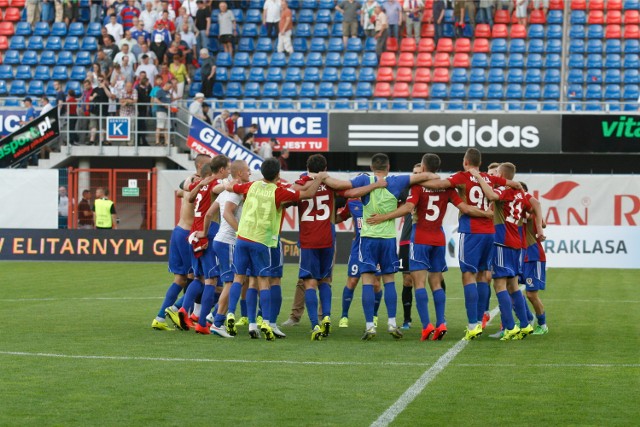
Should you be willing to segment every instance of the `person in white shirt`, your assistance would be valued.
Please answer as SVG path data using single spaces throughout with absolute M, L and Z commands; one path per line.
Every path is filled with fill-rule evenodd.
M 204 121 L 206 120 L 203 110 L 203 104 L 206 96 L 202 93 L 196 93 L 194 100 L 189 107 L 189 111 L 190 115 Z
M 155 77 L 159 74 L 156 66 L 152 62 L 151 64 L 150 58 L 148 54 L 142 54 L 140 58 L 142 63 L 140 64 L 136 70 L 136 76 L 139 77 L 141 72 L 145 72 L 149 81 L 155 81 Z
M 132 38 L 131 30 L 126 30 L 123 38 L 118 42 L 118 46 L 121 51 L 124 45 L 128 45 L 130 51 L 137 43 L 137 41 L 136 40 Z
M 39 115 L 42 116 L 49 112 L 50 111 L 54 108 L 50 102 L 47 96 L 42 96 L 40 100 L 42 107 L 43 107 Z
M 279 23 L 281 15 L 281 5 L 279 0 L 266 0 L 264 4 L 263 11 L 263 24 L 266 25 L 267 37 L 274 39 L 278 37 L 279 29 Z
M 418 42 L 420 38 L 422 14 L 424 10 L 424 4 L 423 0 L 404 0 L 403 9 L 405 13 L 405 17 L 407 37 L 414 37 Z
M 197 42 L 195 34 L 191 30 L 189 24 L 183 23 L 181 28 L 180 35 L 182 40 L 188 45 L 189 49 L 194 50 L 194 55 Z
M 137 60 L 134 54 L 129 51 L 129 45 L 127 44 L 123 44 L 121 52 L 117 53 L 113 61 L 114 64 L 118 64 L 122 65 L 122 61 L 125 56 L 129 58 L 129 65 L 130 63 L 133 67 L 133 64 L 137 63 Z
M 263 143 L 260 147 L 257 154 L 265 160 L 274 157 L 273 154 L 273 149 L 276 144 L 276 142 L 275 138 L 271 138 L 268 143 Z
M 197 0 L 184 0 L 182 3 L 182 7 L 186 9 L 187 13 L 193 18 L 195 18 L 198 8 L 197 4 Z
M 147 2 L 145 6 L 145 10 L 141 12 L 139 19 L 144 23 L 144 30 L 150 33 L 152 32 L 156 21 L 158 20 L 158 16 L 157 12 L 153 9 L 153 5 L 151 2 Z
M 124 33 L 122 25 L 117 22 L 117 17 L 114 13 L 110 17 L 110 22 L 104 26 L 109 34 L 114 38 L 114 41 L 117 45 L 122 38 Z

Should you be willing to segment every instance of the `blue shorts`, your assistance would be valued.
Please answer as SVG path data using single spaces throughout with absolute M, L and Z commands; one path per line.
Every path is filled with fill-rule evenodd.
M 349 256 L 348 265 L 348 277 L 354 277 L 358 278 L 362 275 L 360 274 L 359 257 L 359 252 L 360 238 L 353 240 L 351 247 L 351 251 Z
M 332 272 L 335 249 L 334 245 L 333 247 L 325 248 L 307 249 L 301 248 L 300 252 L 299 273 L 299 278 L 304 279 L 313 279 L 320 280 L 328 278 L 332 276 Z
M 396 238 L 377 238 L 361 237 L 359 252 L 360 269 L 360 273 L 376 273 L 379 267 L 381 275 L 398 273 L 399 262 L 396 251 Z
M 498 245 L 496 245 L 495 250 L 493 264 L 492 274 L 494 278 L 509 278 L 517 276 L 520 268 L 520 254 L 521 250 Z
M 223 242 L 213 241 L 213 247 L 214 251 L 219 263 L 220 279 L 222 283 L 233 282 L 234 275 L 233 262 L 233 257 L 235 245 L 228 244 Z
M 443 272 L 448 271 L 445 258 L 445 246 L 435 246 L 420 244 L 414 244 L 412 243 L 410 248 L 409 263 L 409 271 L 426 270 L 430 272 Z
M 196 277 L 204 276 L 205 279 L 209 279 L 217 277 L 221 274 L 218 265 L 218 260 L 210 240 L 208 247 L 200 257 L 196 258 L 192 250 L 191 253 L 191 262 L 192 268 Z
M 266 245 L 241 239 L 238 239 L 235 247 L 233 260 L 234 272 L 239 275 L 247 275 L 261 277 L 270 277 L 272 264 L 271 259 L 271 248 Z
M 192 272 L 191 259 L 192 250 L 188 241 L 189 231 L 177 226 L 176 226 L 172 232 L 170 240 L 169 255 L 169 271 L 174 274 L 182 275 L 186 275 Z
M 477 273 L 481 271 L 490 271 L 493 257 L 494 245 L 493 243 L 494 239 L 494 234 L 479 234 L 461 233 L 459 241 L 459 252 L 458 256 L 461 272 L 466 272 Z
M 546 261 L 532 261 L 530 262 L 525 262 L 523 270 L 524 282 L 526 287 L 526 291 L 534 291 L 545 290 L 546 286 Z
M 282 246 L 280 240 L 278 242 L 278 246 L 274 248 L 270 248 L 271 252 L 271 256 L 272 264 L 270 273 L 270 277 L 279 278 L 283 278 L 283 255 Z

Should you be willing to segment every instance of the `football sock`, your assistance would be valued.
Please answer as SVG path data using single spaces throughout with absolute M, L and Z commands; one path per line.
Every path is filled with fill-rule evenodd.
M 512 303 L 511 298 L 508 292 L 505 290 L 495 294 L 498 300 L 501 317 L 502 324 L 505 329 L 510 330 L 515 327 L 515 322 L 513 317 L 512 308 Z
M 374 314 L 372 315 L 377 316 L 378 314 L 379 308 L 383 297 L 383 293 L 382 290 L 380 291 L 375 293 L 374 296 Z
M 527 302 L 526 298 L 523 293 L 523 299 L 526 311 L 527 319 L 530 324 L 534 319 L 534 315 L 529 306 Z
M 442 288 L 437 290 L 432 293 L 433 298 L 435 307 L 436 319 L 436 326 L 440 326 L 440 325 L 445 323 L 445 315 L 446 293 Z
M 198 317 L 200 317 L 201 311 L 201 305 L 199 302 L 195 302 L 194 305 L 193 314 Z
M 519 289 L 511 295 L 513 299 L 513 306 L 517 316 L 520 322 L 520 327 L 524 328 L 528 326 L 528 320 L 527 315 L 526 304 L 523 296 L 521 291 Z
M 315 289 L 305 289 L 305 303 L 312 328 L 319 324 L 318 321 L 318 300 L 317 293 Z
M 374 311 L 375 299 L 376 293 L 374 292 L 374 288 L 372 284 L 363 284 L 362 289 L 362 304 L 366 322 L 373 324 Z
M 270 318 L 269 316 L 270 323 L 276 324 L 277 320 L 281 307 L 282 303 L 282 290 L 281 285 L 272 285 L 270 291 L 271 298 L 270 311 Z
M 263 320 L 267 325 L 270 323 L 271 309 L 271 289 L 264 289 L 259 291 L 262 310 Z
M 218 286 L 216 286 L 216 291 L 214 295 L 214 305 L 217 304 L 220 298 L 221 294 L 221 292 L 218 292 Z
M 415 290 L 416 302 L 416 306 L 422 325 L 423 330 L 430 322 L 428 307 L 428 296 L 427 292 L 425 288 L 420 288 Z
M 176 300 L 178 296 L 182 289 L 183 288 L 175 283 L 172 283 L 168 289 L 166 293 L 165 298 L 158 313 L 158 317 L 164 319 L 166 315 L 165 314 L 165 309 L 171 306 Z
M 255 324 L 256 322 L 257 302 L 258 290 L 254 288 L 250 288 L 247 290 L 246 297 L 248 314 L 249 322 Z
M 546 324 L 546 312 L 544 312 L 540 315 L 537 315 L 538 325 L 540 325 L 541 326 Z
M 185 293 L 182 306 L 188 313 L 192 311 L 195 303 L 195 299 L 202 294 L 204 286 L 199 280 L 195 279 L 190 285 L 186 293 Z
M 242 299 L 240 300 L 240 304 L 241 316 L 243 317 L 247 317 L 247 308 L 246 299 Z
M 343 290 L 342 303 L 342 316 L 340 317 L 348 317 L 348 313 L 353 299 L 354 291 L 355 290 L 348 288 L 346 285 Z
M 478 299 L 477 308 L 477 321 L 482 323 L 483 316 L 487 306 L 490 293 L 490 289 L 488 283 L 484 282 L 477 282 Z
M 205 327 L 207 322 L 206 317 L 210 312 L 213 305 L 214 296 L 215 292 L 215 285 L 210 285 L 206 284 L 204 288 L 201 299 L 201 314 L 198 322 L 200 326 Z
M 177 309 L 178 309 L 182 307 L 184 299 L 184 294 L 172 305 Z
M 196 304 L 201 304 L 201 300 L 202 292 L 204 289 L 203 287 L 202 290 L 196 296 L 194 302 Z M 200 283 L 202 283 L 201 281 Z M 203 284 L 202 286 L 204 286 Z
M 331 298 L 332 298 L 331 285 L 325 282 L 320 282 L 318 286 L 321 307 L 322 309 L 322 317 L 330 316 L 332 303 Z
M 474 325 L 477 321 L 477 317 L 478 291 L 475 282 L 467 285 L 463 286 L 466 310 L 469 324 Z
M 216 327 L 220 327 L 223 325 L 226 318 L 227 317 L 223 314 L 220 314 L 216 313 L 214 317 L 214 323 Z
M 237 305 L 238 300 L 240 299 L 242 288 L 242 284 L 238 282 L 234 282 L 231 286 L 229 296 L 228 313 L 232 313 L 235 314 L 235 310 Z M 245 311 L 247 310 L 246 307 L 247 304 L 245 299 Z
M 391 282 L 384 284 L 384 296 L 385 304 L 387 308 L 388 316 L 389 320 L 396 317 L 397 307 L 397 293 L 395 287 L 395 282 Z
M 411 309 L 413 300 L 412 287 L 403 286 L 402 291 L 402 301 L 404 313 L 404 322 L 411 322 Z

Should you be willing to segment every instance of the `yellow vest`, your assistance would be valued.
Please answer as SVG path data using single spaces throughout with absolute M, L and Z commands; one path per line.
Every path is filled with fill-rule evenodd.
M 111 213 L 111 208 L 113 205 L 113 201 L 106 199 L 96 199 L 95 202 L 96 226 L 98 228 L 112 228 L 113 225 Z
M 272 183 L 268 183 L 264 181 L 256 181 L 250 188 L 248 192 L 244 203 L 238 228 L 238 236 L 259 243 L 263 244 L 268 247 L 277 247 L 282 214 L 282 210 L 276 208 L 275 201 L 275 193 L 277 186 Z

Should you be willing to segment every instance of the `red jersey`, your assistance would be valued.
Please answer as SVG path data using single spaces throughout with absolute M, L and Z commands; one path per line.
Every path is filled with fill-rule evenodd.
M 275 197 L 275 202 L 276 208 L 280 209 L 282 204 L 286 202 L 297 202 L 300 196 L 300 192 L 284 186 L 287 184 L 278 184 L 274 195 Z M 259 181 L 252 181 L 252 182 L 236 184 L 233 187 L 233 192 L 240 194 L 246 195 L 250 188 L 254 183 Z
M 494 202 L 494 215 L 493 220 L 495 227 L 494 243 L 516 249 L 521 249 L 522 243 L 519 227 L 522 223 L 525 207 L 524 192 L 520 190 L 516 190 L 506 187 L 501 187 L 494 190 L 499 196 L 499 200 Z
M 204 227 L 204 221 L 206 212 L 208 211 L 212 203 L 211 191 L 219 182 L 219 180 L 213 180 L 210 184 L 202 186 L 199 191 L 194 202 L 194 220 L 191 228 L 191 232 L 198 231 L 202 231 Z M 200 180 L 192 182 L 189 187 L 189 191 L 192 191 L 200 181 Z
M 489 202 L 476 178 L 472 176 L 469 172 L 464 171 L 455 174 L 448 178 L 452 186 L 457 189 L 459 195 L 463 202 L 482 210 L 489 211 Z M 460 214 L 459 219 L 459 233 L 487 234 L 493 234 L 495 230 L 491 218 L 473 217 L 464 214 Z M 481 171 L 482 178 L 492 187 L 506 185 L 506 181 L 503 177 L 491 176 Z
M 442 224 L 449 202 L 457 206 L 461 205 L 462 201 L 454 189 L 436 190 L 425 188 L 420 185 L 413 185 L 406 202 L 411 203 L 416 207 L 417 221 L 415 234 L 413 243 L 434 246 L 445 246 L 445 235 L 442 226 Z
M 228 132 L 228 135 L 235 135 L 235 123 L 233 119 L 231 118 L 229 118 L 225 120 Z
M 298 204 L 298 212 L 300 233 L 299 236 L 300 247 L 304 249 L 311 249 L 328 248 L 334 246 L 334 196 L 334 190 L 322 183 L 318 189 L 315 196 L 309 199 L 301 200 Z M 295 184 L 304 185 L 308 182 L 314 179 L 304 174 Z

